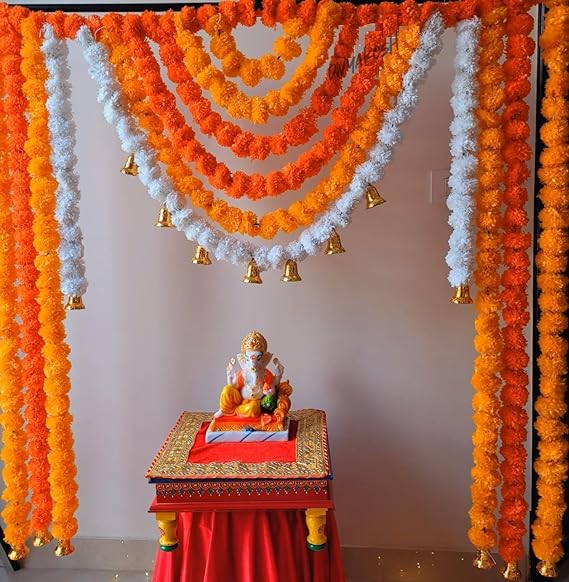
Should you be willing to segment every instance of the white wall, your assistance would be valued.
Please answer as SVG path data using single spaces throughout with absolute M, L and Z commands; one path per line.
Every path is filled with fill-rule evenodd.
M 81 213 L 90 290 L 85 298 L 87 311 L 69 313 L 67 326 L 72 350 L 72 402 L 80 492 L 80 536 L 155 538 L 155 525 L 146 511 L 154 493 L 142 476 L 181 410 L 214 410 L 228 359 L 238 349 L 242 336 L 254 327 L 266 333 L 272 351 L 281 358 L 295 391 L 293 406 L 324 408 L 328 414 L 335 479 L 336 502 L 342 542 L 349 545 L 468 548 L 466 537 L 471 457 L 470 377 L 472 368 L 473 306 L 452 306 L 444 259 L 449 231 L 444 207 L 429 204 L 429 171 L 448 167 L 449 98 L 455 35 L 445 34 L 445 48 L 420 95 L 420 103 L 379 189 L 389 203 L 373 210 L 358 209 L 352 227 L 341 233 L 346 255 L 320 256 L 301 264 L 302 284 L 280 284 L 280 273 L 265 273 L 263 286 L 243 285 L 243 270 L 219 262 L 206 269 L 189 263 L 195 247 L 175 231 L 153 228 L 158 209 L 139 182 L 117 172 L 125 159 L 113 130 L 105 124 L 78 48 L 72 50 L 75 115 L 79 125 L 78 148 L 83 198 Z M 271 47 L 256 32 L 239 36 L 246 49 L 256 56 Z M 232 159 L 231 168 L 265 169 L 269 166 Z

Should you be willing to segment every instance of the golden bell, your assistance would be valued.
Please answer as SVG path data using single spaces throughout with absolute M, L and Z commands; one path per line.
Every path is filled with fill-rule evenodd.
M 472 298 L 471 298 L 468 284 L 463 283 L 456 287 L 455 288 L 455 292 L 452 298 L 451 297 L 451 302 L 455 304 L 472 304 L 473 302 Z
M 194 257 L 192 259 L 192 264 L 203 265 L 210 265 L 212 264 L 207 251 L 204 247 L 198 245 L 196 249 Z
M 8 555 L 9 560 L 14 561 L 22 560 L 28 555 L 29 551 L 26 545 L 22 543 L 22 545 L 12 547 Z
M 482 549 L 477 551 L 477 553 L 473 561 L 473 565 L 477 568 L 482 569 L 490 569 L 494 567 L 496 563 L 490 552 L 487 550 Z
M 173 227 L 171 220 L 171 216 L 168 210 L 165 205 L 162 205 L 160 209 L 159 216 L 155 226 L 162 228 L 169 228 Z
M 69 296 L 67 301 L 65 305 L 65 310 L 84 310 L 85 306 L 83 302 L 82 296 Z
M 122 174 L 132 176 L 138 176 L 138 167 L 136 163 L 134 158 L 134 154 L 130 154 L 127 159 L 122 169 L 120 170 Z
M 556 564 L 548 560 L 538 561 L 537 570 L 540 575 L 547 578 L 554 578 L 558 577 L 559 573 L 557 569 Z
M 302 281 L 302 280 L 298 272 L 297 262 L 293 260 L 289 259 L 285 263 L 283 276 L 281 277 L 281 281 L 286 282 L 298 282 Z
M 74 550 L 74 548 L 69 540 L 59 540 L 57 546 L 54 551 L 54 555 L 58 557 L 63 557 L 71 554 Z
M 513 581 L 517 581 L 521 580 L 521 571 L 519 570 L 517 562 L 512 562 L 506 564 L 501 570 L 502 575 L 504 579 Z
M 336 230 L 332 229 L 327 245 L 325 253 L 328 255 L 341 254 L 346 252 L 344 247 L 342 245 L 340 237 Z
M 252 260 L 248 263 L 247 270 L 245 277 L 243 278 L 243 282 L 245 283 L 262 284 L 262 280 L 260 275 L 260 271 L 254 259 L 250 259 Z
M 366 197 L 367 209 L 371 209 L 377 206 L 385 203 L 386 201 L 379 193 L 375 186 L 370 184 L 367 189 L 366 193 Z
M 36 531 L 32 543 L 35 548 L 41 547 L 49 543 L 54 537 L 47 531 Z

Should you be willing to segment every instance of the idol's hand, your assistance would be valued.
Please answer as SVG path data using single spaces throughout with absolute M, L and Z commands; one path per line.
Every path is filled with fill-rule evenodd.
M 236 362 L 235 358 L 232 358 L 229 362 L 226 369 L 227 375 L 227 383 L 230 385 L 235 386 L 236 384 L 236 372 L 235 365 L 236 367 Z
M 276 368 L 276 373 L 275 378 L 277 385 L 281 381 L 284 371 L 284 367 L 280 361 L 279 362 L 278 358 L 274 358 L 273 360 L 273 364 L 274 364 Z

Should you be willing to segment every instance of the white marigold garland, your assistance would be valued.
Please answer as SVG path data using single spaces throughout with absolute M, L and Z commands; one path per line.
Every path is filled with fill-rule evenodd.
M 452 231 L 449 240 L 449 251 L 446 258 L 449 269 L 448 279 L 453 288 L 463 284 L 468 284 L 473 270 L 473 223 L 475 203 L 475 194 L 477 187 L 477 123 L 475 111 L 478 104 L 477 97 L 478 43 L 480 31 L 480 19 L 475 17 L 458 23 L 456 28 L 457 32 L 455 67 L 455 74 L 452 86 L 451 104 L 454 114 L 450 127 L 451 137 L 450 144 L 451 160 L 447 205 L 450 211 L 449 221 Z
M 89 65 L 89 73 L 98 85 L 98 101 L 102 103 L 105 117 L 109 123 L 115 125 L 123 150 L 127 153 L 133 152 L 139 169 L 139 177 L 153 199 L 165 204 L 170 212 L 174 226 L 211 253 L 219 260 L 224 260 L 237 265 L 245 264 L 253 258 L 261 270 L 280 268 L 287 259 L 302 260 L 317 253 L 329 238 L 333 228 L 344 228 L 350 223 L 352 211 L 365 196 L 368 185 L 379 180 L 392 156 L 393 148 L 401 140 L 400 127 L 410 116 L 416 106 L 418 86 L 432 66 L 442 46 L 444 23 L 440 14 L 434 13 L 422 31 L 419 45 L 410 60 L 410 67 L 404 77 L 403 86 L 394 108 L 385 114 L 383 126 L 377 135 L 377 144 L 368 152 L 368 160 L 357 167 L 349 188 L 342 196 L 319 220 L 301 233 L 297 240 L 286 245 L 258 246 L 223 233 L 185 206 L 185 198 L 176 192 L 175 188 L 158 163 L 153 149 L 149 146 L 145 135 L 131 115 L 127 112 L 124 101 L 105 47 L 97 43 L 87 27 L 82 27 L 76 36 L 82 45 L 84 57 Z
M 61 241 L 59 251 L 61 266 L 61 293 L 72 296 L 83 296 L 87 289 L 87 281 L 85 275 L 84 252 L 82 232 L 79 226 L 79 203 L 81 196 L 78 175 L 75 168 L 77 160 L 75 153 L 76 137 L 76 129 L 71 106 L 71 85 L 69 80 L 68 51 L 67 41 L 57 38 L 51 26 L 45 25 L 44 30 L 44 40 L 42 48 L 49 77 L 46 82 L 48 122 L 51 145 L 51 162 L 54 176 L 58 183 L 55 215 L 59 225 Z

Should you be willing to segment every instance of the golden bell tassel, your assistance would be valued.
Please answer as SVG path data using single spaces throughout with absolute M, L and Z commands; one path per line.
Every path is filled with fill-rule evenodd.
M 59 540 L 57 546 L 54 551 L 54 555 L 58 557 L 63 557 L 71 554 L 74 550 L 74 548 L 69 540 Z
M 298 272 L 297 262 L 290 259 L 285 262 L 283 277 L 282 275 L 281 280 L 283 282 L 298 282 L 302 281 L 302 280 Z
M 16 561 L 24 559 L 29 553 L 28 547 L 24 544 L 23 545 L 17 546 L 12 547 L 8 555 L 9 560 Z
M 504 579 L 512 581 L 517 581 L 521 580 L 521 571 L 519 570 L 517 562 L 509 562 L 500 570 Z
M 477 553 L 473 561 L 473 565 L 477 568 L 482 569 L 491 569 L 497 564 L 489 551 L 484 549 L 482 549 L 477 551 Z
M 252 260 L 248 263 L 246 274 L 242 281 L 245 283 L 260 284 L 264 283 L 263 282 L 260 275 L 260 271 L 254 259 L 250 259 Z
M 82 296 L 69 296 L 67 301 L 65 305 L 65 310 L 84 310 L 85 306 L 83 302 Z
M 212 264 L 207 251 L 204 247 L 198 245 L 196 249 L 194 257 L 192 259 L 192 264 L 203 265 L 210 265 Z
M 32 543 L 33 547 L 38 548 L 48 544 L 54 537 L 47 531 L 36 531 Z
M 169 228 L 173 227 L 170 213 L 164 204 L 162 205 L 159 212 L 159 216 L 157 221 L 155 224 L 156 227 L 165 228 Z
M 122 169 L 120 170 L 122 174 L 132 176 L 138 176 L 138 167 L 135 161 L 134 154 L 130 154 L 127 159 Z
M 366 199 L 367 209 L 371 209 L 377 206 L 385 203 L 386 201 L 379 193 L 376 187 L 370 184 L 367 189 L 366 194 Z
M 450 301 L 454 304 L 472 304 L 473 302 L 472 298 L 471 298 L 468 284 L 463 283 L 456 287 L 455 288 L 455 292 Z
M 556 564 L 548 560 L 538 561 L 537 570 L 540 575 L 547 578 L 554 578 L 558 577 L 559 573 L 557 569 Z
M 346 252 L 344 247 L 342 245 L 340 237 L 336 230 L 333 228 L 328 241 L 325 253 L 328 255 L 341 254 Z

